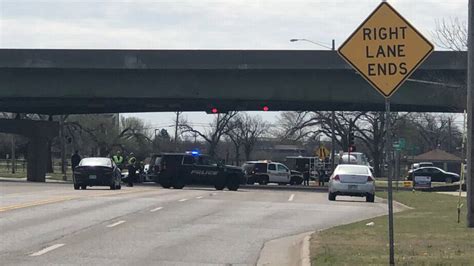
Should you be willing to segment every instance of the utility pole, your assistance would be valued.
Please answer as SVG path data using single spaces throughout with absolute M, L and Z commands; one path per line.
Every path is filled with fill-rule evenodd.
M 60 125 L 59 132 L 60 143 L 61 159 L 61 172 L 63 175 L 63 180 L 65 181 L 67 180 L 66 171 L 66 159 L 65 142 L 64 127 L 65 117 L 64 115 L 60 115 L 59 118 L 59 127 Z
M 331 113 L 331 172 L 333 172 L 335 168 L 335 113 L 334 109 Z M 333 38 L 332 43 L 332 51 L 335 51 L 335 41 Z
M 468 127 L 467 130 L 467 174 L 466 178 L 467 182 L 467 226 L 473 228 L 474 228 L 474 187 L 473 189 L 474 181 L 474 134 L 473 118 L 474 86 L 474 26 L 473 28 L 474 20 L 474 0 L 469 0 L 468 14 L 468 63 L 467 96 Z
M 16 141 L 15 136 L 13 133 L 11 136 L 11 160 L 12 170 L 12 174 L 15 174 L 16 170 Z
M 175 129 L 174 144 L 175 152 L 178 152 L 178 128 L 180 112 L 178 111 L 176 112 Z

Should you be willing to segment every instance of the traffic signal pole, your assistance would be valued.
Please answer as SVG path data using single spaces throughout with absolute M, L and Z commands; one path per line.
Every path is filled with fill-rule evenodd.
M 473 119 L 474 85 L 474 36 L 474 0 L 469 0 L 468 32 L 468 69 L 467 92 L 467 113 L 468 117 L 467 138 L 467 174 L 466 178 L 467 184 L 467 226 L 473 228 L 474 228 L 474 187 L 473 189 L 474 181 L 474 134 Z
M 334 172 L 335 166 L 335 113 L 334 109 L 331 113 L 331 173 Z M 333 38 L 332 43 L 332 51 L 335 51 L 335 41 Z

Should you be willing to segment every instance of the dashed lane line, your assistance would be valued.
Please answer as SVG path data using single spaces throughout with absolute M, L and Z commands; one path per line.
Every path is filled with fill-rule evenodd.
M 119 221 L 115 223 L 107 225 L 108 228 L 111 228 L 119 225 L 125 223 L 125 222 L 126 221 L 123 220 Z
M 203 197 L 204 196 L 200 196 L 196 197 L 196 199 L 202 199 Z
M 163 209 L 163 207 L 159 207 L 155 208 L 149 211 L 151 212 L 155 212 L 159 210 Z
M 189 199 L 183 198 L 185 199 L 180 199 L 179 202 L 184 202 L 188 200 Z
M 295 194 L 291 194 L 291 195 L 288 200 L 289 201 L 291 202 L 291 200 L 292 202 L 295 196 Z
M 56 249 L 61 247 L 65 245 L 66 244 L 56 244 L 51 246 L 50 246 L 39 251 L 31 254 L 30 256 L 40 256 L 49 252 Z

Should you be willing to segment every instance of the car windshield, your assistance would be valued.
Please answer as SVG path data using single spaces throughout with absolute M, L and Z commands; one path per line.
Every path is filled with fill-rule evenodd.
M 368 167 L 352 165 L 339 165 L 336 170 L 336 174 L 344 174 L 351 175 L 349 174 L 356 175 L 370 175 L 370 172 Z
M 82 159 L 79 165 L 80 166 L 101 166 L 112 167 L 112 164 L 110 159 L 108 158 L 84 158 L 86 159 Z

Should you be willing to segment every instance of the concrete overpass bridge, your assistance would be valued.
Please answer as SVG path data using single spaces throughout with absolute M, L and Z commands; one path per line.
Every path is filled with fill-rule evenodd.
M 265 104 L 273 111 L 290 110 L 384 110 L 384 98 L 333 51 L 267 50 L 54 50 L 0 49 L 0 111 L 49 114 L 80 113 L 180 111 L 204 111 L 214 107 L 220 110 L 260 110 Z M 465 108 L 466 88 L 442 85 L 446 83 L 453 85 L 465 84 L 466 78 L 467 54 L 462 52 L 434 52 L 411 77 L 419 81 L 407 81 L 392 98 L 392 110 L 398 111 L 443 112 L 462 112 Z
M 333 51 L 267 50 L 53 50 L 31 49 L 0 49 L 0 112 L 58 114 L 177 111 L 208 111 L 216 107 L 219 111 L 234 110 L 262 110 L 263 106 L 268 106 L 271 111 L 296 110 L 384 110 L 384 99 L 358 74 Z M 392 111 L 443 112 L 462 112 L 466 107 L 466 83 L 467 54 L 463 52 L 434 52 L 392 98 Z M 15 133 L 31 137 L 28 158 L 28 181 L 44 181 L 45 171 L 44 163 L 38 159 L 44 154 L 46 142 L 55 132 L 38 133 L 46 127 L 33 121 L 0 121 L 0 132 Z M 32 135 L 31 130 L 38 132 Z

